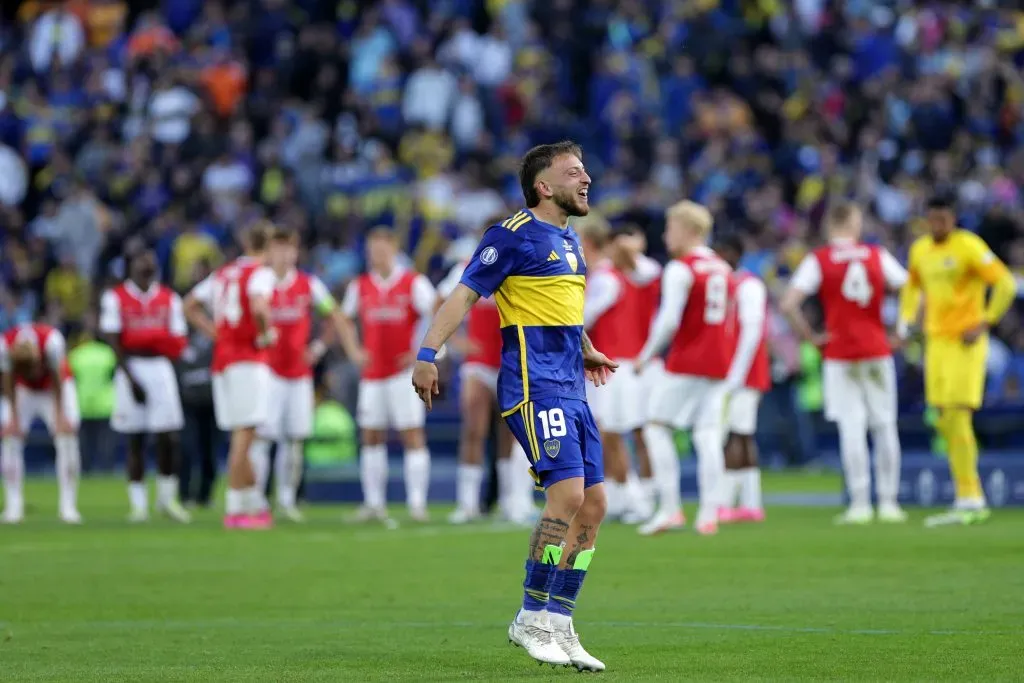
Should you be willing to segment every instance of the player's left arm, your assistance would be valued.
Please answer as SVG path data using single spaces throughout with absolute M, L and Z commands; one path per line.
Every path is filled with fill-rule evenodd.
M 276 338 L 275 331 L 271 324 L 271 301 L 276 283 L 276 276 L 270 268 L 264 267 L 255 271 L 250 277 L 247 283 L 246 294 L 249 298 L 250 307 L 259 332 L 257 343 L 260 347 L 267 347 L 273 344 Z
M 437 291 L 426 276 L 418 273 L 412 284 L 411 298 L 413 307 L 419 316 L 419 326 L 413 338 L 414 347 L 410 349 L 410 364 L 415 358 L 419 347 L 415 346 L 415 340 L 425 338 L 426 332 L 429 328 L 432 317 L 439 308 L 439 297 Z M 439 349 L 439 355 L 443 357 L 443 345 Z
M 168 357 L 172 360 L 177 360 L 188 346 L 188 326 L 185 318 L 183 301 L 175 291 L 171 295 L 168 325 L 168 329 L 170 338 L 166 349 Z
M 694 278 L 691 268 L 679 261 L 670 261 L 662 271 L 662 298 L 660 306 L 651 327 L 649 338 L 636 362 L 638 370 L 665 348 L 679 328 Z
M 310 351 L 312 364 L 318 363 L 326 351 L 328 335 L 332 329 L 349 360 L 358 365 L 363 365 L 365 355 L 360 345 L 354 324 L 337 303 L 324 283 L 317 277 L 311 275 L 312 306 L 318 314 L 330 320 L 331 328 L 327 329 L 321 337 L 313 342 L 310 347 Z
M 922 307 L 923 289 L 918 266 L 919 242 L 915 242 L 911 247 L 908 257 L 907 278 L 900 291 L 899 306 L 899 317 L 897 325 L 897 336 L 902 339 L 908 335 L 910 327 L 916 325 L 919 321 Z
M 0 425 L 4 437 L 22 437 L 17 411 L 17 403 L 15 397 L 15 383 L 13 369 L 8 346 L 2 337 L 0 337 L 0 373 L 2 373 L 2 396 L 8 403 L 9 411 L 7 424 Z
M 736 390 L 743 385 L 749 373 L 763 335 L 767 300 L 767 291 L 765 286 L 760 280 L 749 278 L 740 283 L 736 293 L 738 307 L 739 335 L 736 349 L 726 379 L 727 386 Z
M 193 288 L 186 296 L 183 302 L 183 314 L 188 322 L 210 339 L 216 339 L 216 325 L 207 312 L 206 308 L 212 308 L 214 295 L 214 275 L 210 275 L 197 284 Z
M 596 323 L 604 313 L 614 305 L 620 296 L 621 286 L 618 280 L 608 272 L 598 272 L 587 284 L 584 302 L 584 328 L 588 329 Z
M 45 360 L 51 373 L 53 392 L 55 423 L 55 431 L 59 434 L 69 434 L 73 432 L 70 421 L 65 412 L 64 390 L 65 390 L 62 371 L 66 357 L 66 344 L 63 336 L 58 330 L 53 330 L 48 337 L 43 351 Z
M 968 243 L 969 262 L 973 271 L 992 289 L 984 313 L 984 319 L 980 325 L 981 333 L 998 324 L 1012 304 L 1016 296 L 1017 286 L 1014 276 L 1004 263 L 996 256 L 980 238 L 973 236 Z

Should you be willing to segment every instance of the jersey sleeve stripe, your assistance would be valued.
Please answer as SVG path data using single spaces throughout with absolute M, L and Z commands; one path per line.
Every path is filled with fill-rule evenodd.
M 549 327 L 582 326 L 584 322 L 582 313 L 585 290 L 585 275 L 560 275 L 551 277 L 509 276 L 495 294 L 502 326 L 545 326 Z
M 530 215 L 521 211 L 511 218 L 502 223 L 502 225 L 514 233 L 516 231 L 530 220 Z

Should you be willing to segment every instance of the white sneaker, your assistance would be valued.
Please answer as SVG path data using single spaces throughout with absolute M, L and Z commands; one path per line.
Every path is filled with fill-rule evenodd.
M 554 630 L 553 634 L 555 642 L 570 659 L 570 663 L 580 671 L 590 671 L 595 672 L 604 671 L 606 667 L 604 663 L 587 652 L 582 646 L 578 635 L 575 631 L 571 617 L 558 614 L 549 614 L 549 618 Z
M 356 523 L 366 523 L 377 522 L 382 523 L 387 529 L 397 529 L 398 523 L 389 517 L 386 508 L 379 508 L 363 505 L 347 520 Z
M 305 517 L 299 508 L 296 505 L 280 506 L 278 512 L 280 515 L 289 521 L 295 523 L 301 523 L 305 522 Z
M 544 611 L 528 611 L 520 610 L 509 627 L 508 632 L 509 642 L 526 650 L 527 654 L 541 664 L 549 664 L 553 666 L 568 666 L 571 662 L 570 657 L 555 640 L 548 613 Z
M 147 509 L 143 508 L 139 508 L 137 509 L 132 509 L 129 514 L 128 519 L 129 523 L 141 523 L 148 522 L 149 518 L 149 513 Z
M 59 516 L 60 520 L 64 523 L 74 525 L 82 524 L 83 520 L 77 509 L 73 508 L 65 508 L 60 511 Z
M 448 517 L 448 523 L 455 525 L 463 525 L 477 520 L 480 516 L 479 512 L 470 511 L 462 508 L 456 508 Z
M 834 518 L 834 523 L 838 525 L 864 525 L 872 523 L 874 519 L 874 510 L 869 506 L 864 507 L 850 507 L 843 513 Z
M 181 504 L 177 499 L 173 499 L 163 504 L 158 504 L 158 511 L 170 519 L 178 523 L 187 524 L 191 522 L 191 515 Z
M 661 510 L 657 513 L 647 522 L 639 527 L 638 532 L 640 535 L 647 536 L 654 535 L 668 531 L 684 528 L 686 523 L 685 517 L 681 509 L 673 510 Z
M 24 517 L 23 511 L 15 510 L 9 508 L 4 510 L 2 517 L 0 517 L 0 523 L 13 525 L 21 523 L 23 521 Z
M 907 513 L 896 503 L 879 504 L 877 511 L 877 518 L 879 522 L 884 523 L 897 524 L 906 522 L 908 518 Z
M 430 521 L 430 517 L 426 507 L 409 507 L 409 513 L 410 519 L 415 522 L 422 523 L 426 523 Z

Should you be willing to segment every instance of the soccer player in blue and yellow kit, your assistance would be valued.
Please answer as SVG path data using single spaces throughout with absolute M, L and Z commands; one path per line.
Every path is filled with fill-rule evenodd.
M 531 537 L 521 609 L 509 629 L 508 638 L 541 663 L 573 665 L 582 670 L 600 671 L 606 667 L 583 648 L 571 622 L 575 602 L 593 555 L 597 532 L 607 510 L 600 435 L 585 398 L 585 380 L 601 385 L 617 365 L 595 349 L 582 328 L 586 265 L 576 233 L 567 225 L 570 217 L 587 215 L 590 179 L 582 163 L 582 150 L 573 142 L 533 147 L 522 160 L 520 180 L 527 208 L 487 230 L 455 290 L 437 312 L 423 342 L 413 373 L 413 386 L 429 408 L 437 389 L 436 354 L 480 296 L 494 296 L 501 317 L 502 362 L 497 383 L 501 412 L 511 430 L 530 457 L 535 478 L 546 494 L 546 507 Z
M 937 196 L 929 203 L 927 214 L 929 233 L 917 239 L 911 247 L 908 260 L 909 279 L 901 294 L 900 317 L 901 336 L 917 320 L 923 299 L 925 348 L 924 380 L 927 403 L 939 410 L 938 429 L 948 444 L 950 466 L 956 497 L 953 510 L 927 518 L 926 525 L 971 524 L 986 520 L 989 516 L 978 472 L 978 447 L 972 424 L 973 413 L 981 406 L 984 393 L 989 328 L 999 322 L 1014 300 L 1016 287 L 1013 275 L 978 236 L 956 227 L 952 198 Z

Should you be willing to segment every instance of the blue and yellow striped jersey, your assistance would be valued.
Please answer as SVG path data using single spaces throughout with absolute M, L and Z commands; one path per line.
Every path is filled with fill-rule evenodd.
M 582 350 L 583 316 L 586 267 L 578 237 L 571 228 L 564 229 L 538 220 L 527 208 L 486 231 L 461 279 L 462 283 L 484 297 L 493 295 L 500 314 L 502 341 L 502 361 L 498 381 L 498 400 L 503 415 L 510 414 L 528 401 L 552 397 L 586 400 Z

